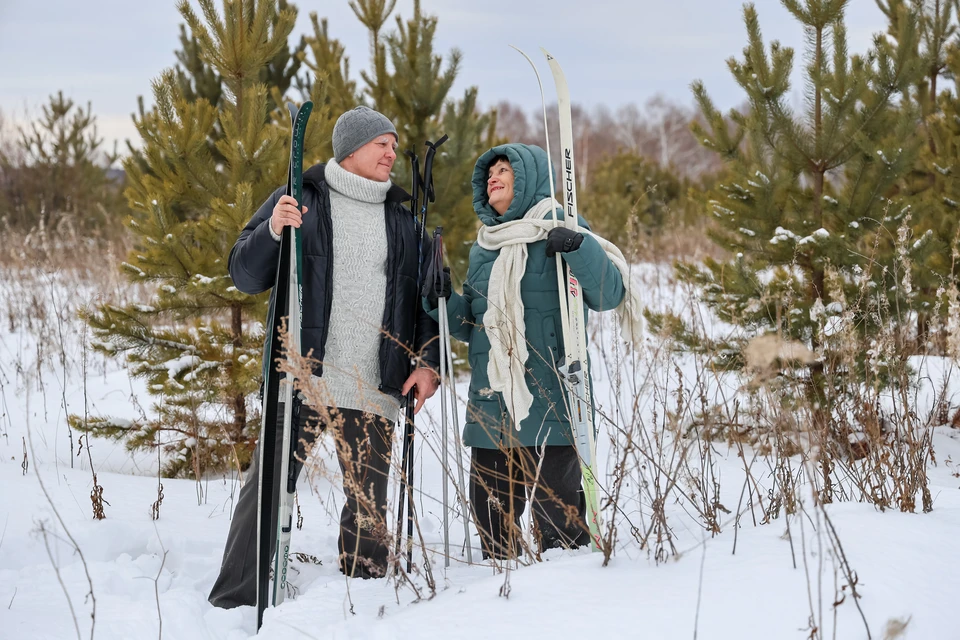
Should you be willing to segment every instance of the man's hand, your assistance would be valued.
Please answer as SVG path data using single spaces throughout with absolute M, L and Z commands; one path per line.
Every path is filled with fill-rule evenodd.
M 433 396 L 437 391 L 439 384 L 439 380 L 435 370 L 428 368 L 418 368 L 413 371 L 404 384 L 400 392 L 405 396 L 410 392 L 411 388 L 416 388 L 414 393 L 416 400 L 414 414 L 418 413 L 427 399 Z
M 271 230 L 277 235 L 281 235 L 283 228 L 287 226 L 300 227 L 302 223 L 302 215 L 307 212 L 307 207 L 302 207 L 302 211 L 298 208 L 296 199 L 288 195 L 283 195 L 279 200 L 273 211 L 270 221 Z

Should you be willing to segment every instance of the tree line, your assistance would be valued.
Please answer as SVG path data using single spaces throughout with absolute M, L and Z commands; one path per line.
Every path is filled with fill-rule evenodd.
M 707 234 L 717 251 L 703 260 L 677 260 L 678 276 L 695 285 L 721 319 L 752 334 L 771 333 L 802 342 L 822 356 L 809 370 L 808 397 L 824 408 L 846 385 L 869 379 L 881 385 L 890 362 L 868 348 L 877 335 L 895 327 L 900 357 L 951 348 L 946 323 L 957 303 L 960 101 L 955 80 L 960 69 L 956 2 L 943 0 L 878 0 L 888 24 L 865 53 L 848 52 L 843 17 L 846 0 L 781 0 L 809 39 L 803 55 L 762 37 L 760 13 L 752 4 L 742 7 L 747 45 L 727 66 L 745 95 L 743 105 L 722 114 L 699 82 L 693 84 L 694 109 L 657 98 L 642 106 L 573 110 L 583 214 L 602 236 L 637 240 L 633 257 L 658 259 L 656 239 L 683 227 Z M 105 304 L 84 312 L 102 352 L 127 358 L 135 374 L 146 377 L 156 398 L 156 418 L 130 424 L 101 417 L 74 426 L 125 439 L 132 446 L 164 446 L 172 456 L 167 472 L 176 474 L 248 460 L 259 423 L 253 395 L 257 388 L 266 296 L 248 297 L 231 288 L 225 257 L 238 233 L 258 205 L 285 180 L 289 130 L 283 100 L 312 99 L 316 106 L 307 134 L 305 163 L 331 158 L 331 131 L 337 115 L 363 101 L 394 120 L 403 146 L 422 154 L 422 142 L 450 135 L 437 169 L 436 223 L 444 227 L 455 277 L 462 276 L 476 227 L 468 178 L 477 155 L 499 141 L 543 143 L 541 118 L 505 101 L 484 109 L 477 86 L 452 94 L 462 56 L 459 51 L 437 52 L 433 43 L 440 21 L 415 2 L 409 17 L 395 14 L 395 0 L 353 0 L 350 5 L 370 37 L 371 65 L 353 76 L 346 48 L 314 12 L 309 33 L 293 36 L 298 7 L 284 0 L 247 0 L 222 4 L 201 0 L 199 15 L 185 1 L 177 4 L 184 21 L 174 65 L 154 81 L 152 101 L 141 100 L 134 118 L 141 144 L 128 147 L 120 177 L 107 170 L 118 156 L 102 152 L 92 113 L 58 94 L 14 143 L 0 147 L 0 216 L 11 226 L 82 219 L 91 228 L 121 220 L 135 246 L 121 268 L 134 281 L 154 285 L 152 298 L 123 306 Z M 721 366 L 742 366 L 742 343 L 707 343 L 675 316 L 650 314 L 651 329 L 673 336 L 686 349 L 713 349 Z M 855 369 L 830 355 L 850 347 L 833 339 L 836 322 L 849 323 L 860 340 Z M 398 161 L 394 181 L 409 184 L 409 165 Z M 789 79 L 796 65 L 803 64 L 803 85 L 794 89 Z M 816 419 L 831 421 L 825 408 Z

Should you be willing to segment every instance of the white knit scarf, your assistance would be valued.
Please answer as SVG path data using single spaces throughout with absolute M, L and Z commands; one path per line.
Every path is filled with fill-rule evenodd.
M 545 198 L 528 210 L 522 219 L 507 222 L 494 226 L 484 226 L 479 230 L 477 241 L 482 248 L 500 252 L 493 264 L 488 285 L 488 307 L 482 320 L 491 345 L 488 366 L 488 375 L 491 389 L 502 394 L 517 430 L 524 419 L 528 417 L 534 399 L 524 380 L 525 364 L 529 355 L 525 335 L 524 308 L 520 290 L 528 256 L 527 245 L 545 239 L 555 224 L 553 220 L 546 220 L 544 216 L 562 206 L 552 198 Z M 625 289 L 624 299 L 616 309 L 620 316 L 621 336 L 629 345 L 639 341 L 643 330 L 641 295 L 631 281 L 628 265 L 622 253 L 614 244 L 578 225 L 577 231 L 594 237 L 616 268 L 620 271 Z

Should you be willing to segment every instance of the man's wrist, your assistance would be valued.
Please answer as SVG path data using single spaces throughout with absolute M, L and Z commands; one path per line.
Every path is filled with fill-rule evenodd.
M 267 222 L 269 231 L 271 236 L 275 241 L 280 242 L 282 238 L 282 236 L 274 232 L 272 225 L 272 219 L 268 219 Z

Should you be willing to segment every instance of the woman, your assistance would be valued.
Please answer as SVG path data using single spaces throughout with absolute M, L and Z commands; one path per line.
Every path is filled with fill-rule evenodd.
M 470 252 L 468 270 L 462 294 L 450 293 L 449 272 L 432 268 L 424 282 L 425 307 L 436 318 L 438 294 L 448 297 L 447 310 L 451 335 L 469 344 L 469 360 L 472 371 L 463 443 L 471 447 L 471 497 L 485 557 L 510 558 L 520 550 L 519 522 L 528 493 L 532 502 L 535 535 L 540 549 L 582 546 L 590 541 L 585 521 L 580 466 L 565 408 L 564 392 L 556 366 L 564 358 L 556 254 L 560 253 L 582 285 L 585 306 L 595 311 L 616 308 L 626 295 L 621 274 L 594 236 L 553 225 L 554 214 L 561 221 L 564 213 L 551 196 L 548 157 L 540 147 L 509 143 L 491 149 L 478 159 L 473 174 L 474 208 L 483 225 Z M 579 227 L 589 229 L 581 217 Z

